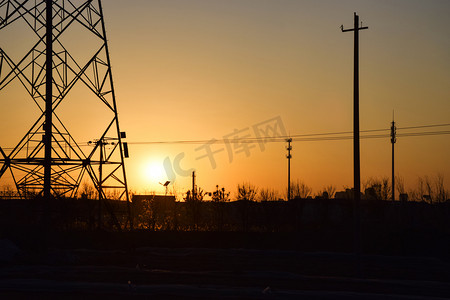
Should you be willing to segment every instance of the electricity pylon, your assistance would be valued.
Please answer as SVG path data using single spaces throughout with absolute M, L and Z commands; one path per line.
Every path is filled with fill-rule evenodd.
M 26 199 L 30 194 L 43 196 L 45 199 L 77 196 L 82 181 L 89 177 L 98 193 L 99 199 L 113 198 L 129 202 L 124 157 L 128 155 L 127 144 L 121 141 L 126 135 L 120 131 L 107 39 L 101 1 L 49 0 L 0 0 L 0 31 L 15 30 L 21 26 L 32 36 L 32 46 L 24 51 L 8 52 L 7 46 L 19 42 L 25 38 L 19 36 L 8 40 L 0 39 L 0 98 L 5 88 L 15 81 L 19 81 L 26 91 L 30 106 L 34 105 L 37 116 L 36 120 L 14 148 L 0 148 L 0 178 L 9 171 L 20 196 Z M 75 112 L 67 110 L 65 103 L 72 101 L 72 107 L 83 106 L 83 112 L 89 112 L 93 106 L 97 108 L 95 121 L 91 124 L 87 118 L 80 124 L 73 124 Z M 89 134 L 90 145 L 79 143 L 66 125 L 67 118 L 72 124 L 72 129 L 86 128 L 83 133 Z M 71 92 L 81 85 L 85 93 L 81 98 L 70 98 Z M 19 52 L 26 53 L 17 59 L 11 57 Z M 86 94 L 89 100 L 86 105 Z

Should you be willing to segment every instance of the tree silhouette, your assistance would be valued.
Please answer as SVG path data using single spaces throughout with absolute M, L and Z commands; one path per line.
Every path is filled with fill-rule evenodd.
M 423 201 L 432 204 L 435 202 L 440 203 L 447 201 L 450 194 L 450 192 L 445 188 L 444 177 L 442 174 L 437 174 L 434 178 L 434 180 L 427 176 L 422 177 L 418 177 L 416 189 L 409 190 L 409 193 L 413 201 Z
M 405 185 L 403 177 L 400 176 L 400 175 L 396 175 L 398 176 L 395 176 L 395 187 L 399 195 L 407 193 L 406 192 Z
M 449 194 L 448 190 L 445 189 L 444 180 L 444 176 L 441 174 L 437 174 L 435 181 L 436 195 L 436 200 L 438 203 L 442 203 L 446 201 L 449 196 Z
M 388 177 L 384 177 L 380 179 L 371 177 L 367 180 L 366 181 L 364 185 L 366 190 L 369 189 L 373 190 L 374 195 L 377 200 L 385 200 L 385 201 L 390 199 L 392 194 L 391 191 L 392 186 L 391 188 L 390 180 Z
M 323 187 L 321 191 L 317 196 L 323 198 L 329 199 L 334 198 L 336 191 L 336 187 L 332 185 L 327 185 L 329 186 Z
M 312 188 L 304 183 L 303 181 L 298 180 L 295 182 L 291 182 L 291 193 L 293 198 L 300 198 L 304 199 L 310 196 L 311 196 Z
M 82 199 L 95 199 L 97 198 L 96 194 L 97 192 L 93 185 L 89 182 L 85 181 L 82 185 L 79 192 L 81 200 Z
M 258 200 L 261 201 L 274 201 L 278 200 L 278 195 L 276 191 L 272 189 L 266 188 L 264 188 L 260 190 Z
M 215 202 L 225 202 L 229 201 L 229 197 L 230 193 L 229 192 L 225 192 L 225 188 L 223 186 L 220 190 L 219 188 L 219 185 L 216 185 L 216 192 L 215 190 L 212 194 L 212 200 Z
M 253 201 L 256 199 L 257 193 L 257 188 L 253 185 L 249 183 L 241 183 L 243 184 L 238 184 L 237 189 L 237 195 L 236 199 L 239 200 Z

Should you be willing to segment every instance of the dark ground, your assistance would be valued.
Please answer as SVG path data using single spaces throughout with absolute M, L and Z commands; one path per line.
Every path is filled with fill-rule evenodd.
M 288 233 L 142 232 L 126 233 L 95 232 L 61 233 L 48 235 L 47 251 L 43 246 L 41 234 L 29 231 L 3 238 L 3 258 L 0 269 L 0 299 L 61 299 L 135 298 L 143 299 L 450 299 L 450 255 L 448 251 L 449 238 L 445 235 L 428 232 L 378 234 L 375 241 L 363 241 L 363 255 L 358 257 L 352 253 L 353 238 L 336 232 L 310 234 Z M 6 259 L 12 251 L 15 255 Z

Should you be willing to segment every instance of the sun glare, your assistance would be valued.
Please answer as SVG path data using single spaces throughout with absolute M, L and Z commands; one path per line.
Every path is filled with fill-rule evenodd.
M 156 183 L 165 181 L 166 176 L 165 171 L 161 162 L 150 162 L 148 163 L 147 163 L 144 169 L 144 173 L 146 180 L 152 183 Z

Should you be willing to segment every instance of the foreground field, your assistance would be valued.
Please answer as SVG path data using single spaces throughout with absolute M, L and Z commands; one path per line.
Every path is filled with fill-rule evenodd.
M 427 256 L 366 254 L 358 256 L 351 253 L 334 251 L 290 249 L 280 244 L 269 245 L 268 241 L 252 242 L 257 248 L 242 242 L 246 235 L 227 236 L 228 241 L 222 241 L 222 247 L 204 247 L 209 241 L 201 234 L 175 234 L 178 240 L 157 240 L 153 234 L 154 240 L 134 242 L 134 247 L 121 238 L 119 243 L 105 233 L 103 238 L 93 239 L 83 243 L 72 236 L 66 241 L 54 241 L 46 251 L 40 251 L 4 240 L 2 253 L 3 261 L 0 271 L 0 294 L 2 299 L 15 298 L 30 299 L 96 299 L 100 298 L 119 299 L 123 298 L 152 299 L 441 299 L 450 299 L 450 264 L 445 256 Z M 249 236 L 248 241 L 256 238 Z M 244 247 L 233 247 L 240 244 Z

